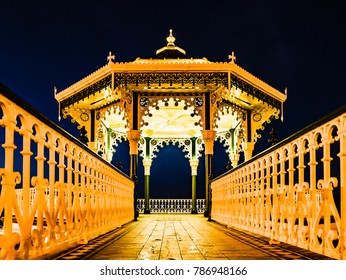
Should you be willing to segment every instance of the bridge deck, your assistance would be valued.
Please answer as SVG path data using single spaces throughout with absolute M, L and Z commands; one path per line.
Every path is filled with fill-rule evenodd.
M 81 245 L 58 255 L 49 257 L 48 259 L 59 259 L 72 260 L 81 259 L 104 260 L 224 260 L 230 259 L 235 260 L 266 260 L 289 259 L 329 259 L 327 257 L 282 243 L 270 246 L 268 238 L 228 228 L 214 222 L 208 222 L 202 215 L 194 215 L 152 214 L 150 215 L 140 215 L 137 222 L 132 222 L 103 236 L 90 241 L 85 245 Z

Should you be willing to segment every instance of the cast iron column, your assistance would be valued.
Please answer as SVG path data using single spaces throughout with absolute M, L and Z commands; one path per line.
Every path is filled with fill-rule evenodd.
M 136 221 L 138 216 L 137 203 L 137 196 L 138 190 L 137 192 L 138 182 L 137 172 L 138 166 L 138 143 L 140 139 L 140 131 L 138 130 L 132 130 L 128 131 L 127 136 L 130 146 L 130 176 L 134 182 L 134 220 Z
M 191 214 L 195 214 L 199 213 L 197 211 L 196 196 L 197 178 L 197 171 L 199 159 L 191 159 L 190 162 L 191 170 L 192 188 L 192 207 Z
M 202 135 L 205 145 L 205 176 L 206 202 L 205 200 L 206 206 L 206 210 L 204 214 L 204 216 L 209 218 L 210 220 L 211 210 L 211 196 L 210 181 L 212 178 L 212 164 L 213 152 L 213 148 L 216 132 L 213 130 L 204 130 L 203 132 L 202 130 Z
M 144 173 L 144 198 L 145 202 L 144 203 L 145 205 L 144 214 L 150 214 L 150 206 L 149 202 L 150 196 L 150 169 L 152 161 L 151 159 L 143 159 Z
M 252 156 L 252 153 L 254 149 L 254 144 L 252 137 L 252 130 L 251 115 L 251 111 L 249 110 L 247 110 L 247 116 L 246 114 L 247 119 L 246 132 L 247 137 L 246 138 L 246 142 L 243 143 L 243 147 L 244 153 L 245 161 L 249 160 Z

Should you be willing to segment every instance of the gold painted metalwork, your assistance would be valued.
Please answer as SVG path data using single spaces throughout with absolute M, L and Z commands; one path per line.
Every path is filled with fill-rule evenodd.
M 337 259 L 346 259 L 345 243 L 346 239 L 346 111 L 345 107 L 342 112 L 327 121 L 313 125 L 311 130 L 302 132 L 275 148 L 275 146 L 265 154 L 252 159 L 248 163 L 240 166 L 211 182 L 212 192 L 212 219 L 231 227 L 242 229 L 269 237 L 274 244 L 281 241 Z
M 134 183 L 130 178 L 119 172 L 109 164 L 69 135 L 62 134 L 58 127 L 43 121 L 5 96 L 0 91 L 0 134 L 6 136 L 1 145 L 4 166 L 0 167 L 0 215 L 4 225 L 0 227 L 0 259 L 32 259 L 39 258 L 54 251 L 67 249 L 71 244 L 85 243 L 89 240 L 133 220 L 134 206 Z M 18 159 L 22 164 L 20 172 L 16 172 Z

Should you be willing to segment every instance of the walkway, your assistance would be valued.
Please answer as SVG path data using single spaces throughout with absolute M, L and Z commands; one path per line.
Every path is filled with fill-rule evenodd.
M 195 215 L 183 214 L 179 215 L 167 214 L 152 214 L 150 215 L 140 215 L 137 222 L 132 222 L 103 236 L 91 241 L 87 244 L 78 246 L 69 251 L 50 258 L 48 259 L 59 259 L 72 260 L 81 259 L 104 260 L 228 260 L 267 260 L 290 259 L 328 259 L 327 257 L 285 244 L 269 245 L 269 239 L 256 235 L 228 228 L 214 222 L 209 222 L 201 215 Z

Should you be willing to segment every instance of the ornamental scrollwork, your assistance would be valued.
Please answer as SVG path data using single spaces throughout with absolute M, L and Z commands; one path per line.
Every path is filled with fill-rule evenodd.
M 139 148 L 140 154 L 144 159 L 146 154 L 149 154 L 149 158 L 152 159 L 156 158 L 159 150 L 165 146 L 171 145 L 175 145 L 182 149 L 185 154 L 186 152 L 185 157 L 191 160 L 194 156 L 198 158 L 202 156 L 203 148 L 203 142 L 201 138 L 198 138 L 193 141 L 188 138 L 161 138 L 149 139 L 141 138 L 139 142 Z M 149 151 L 147 151 L 146 141 L 149 141 Z M 193 155 L 193 150 L 192 145 L 195 145 L 195 155 Z
M 160 106 L 164 106 L 166 107 L 172 104 L 177 107 L 183 104 L 183 110 L 187 110 L 192 107 L 194 111 L 191 113 L 191 117 L 197 116 L 201 117 L 199 121 L 194 124 L 197 126 L 202 126 L 202 120 L 204 115 L 203 106 L 203 100 L 201 96 L 195 94 L 191 95 L 185 94 L 175 94 L 171 96 L 166 93 L 162 94 L 155 94 L 145 95 L 141 96 L 140 101 L 140 122 L 141 126 L 147 126 L 149 125 L 148 121 L 144 121 L 143 117 L 153 117 L 153 110 L 160 110 Z

